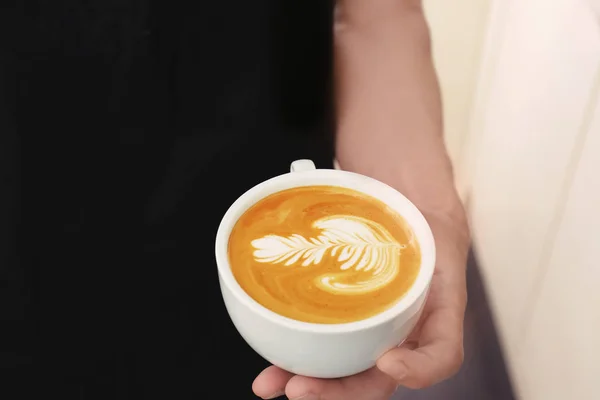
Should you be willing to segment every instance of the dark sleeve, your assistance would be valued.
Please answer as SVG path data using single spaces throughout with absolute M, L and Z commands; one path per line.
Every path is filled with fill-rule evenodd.
M 34 329 L 32 315 L 31 276 L 22 266 L 18 257 L 17 240 L 20 217 L 19 203 L 20 183 L 20 160 L 19 143 L 15 121 L 17 89 L 18 85 L 15 53 L 3 45 L 0 49 L 0 323 L 0 370 L 7 381 L 1 385 L 6 388 L 6 383 L 16 383 L 18 375 L 31 367 Z

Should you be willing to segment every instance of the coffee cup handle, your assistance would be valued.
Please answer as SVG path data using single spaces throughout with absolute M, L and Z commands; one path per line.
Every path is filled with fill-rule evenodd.
M 297 160 L 291 163 L 290 170 L 291 173 L 300 172 L 311 171 L 316 169 L 316 167 L 313 161 L 308 159 L 300 159 L 302 160 Z

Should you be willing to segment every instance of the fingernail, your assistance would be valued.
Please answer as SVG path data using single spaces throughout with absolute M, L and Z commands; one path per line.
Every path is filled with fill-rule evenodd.
M 320 400 L 320 398 L 318 395 L 310 394 L 306 394 L 306 395 L 293 399 L 294 400 Z
M 283 391 L 278 391 L 267 397 L 263 398 L 265 400 L 275 399 L 276 398 L 284 395 L 286 393 Z
M 385 372 L 393 378 L 398 381 L 402 380 L 407 376 L 408 370 L 403 362 L 397 362 L 387 368 L 389 370 L 385 371 Z

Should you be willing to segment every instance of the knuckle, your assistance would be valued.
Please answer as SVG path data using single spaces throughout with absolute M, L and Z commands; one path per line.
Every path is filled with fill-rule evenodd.
M 449 376 L 456 374 L 460 369 L 464 361 L 464 347 L 462 343 L 460 343 L 453 347 L 448 364 L 448 372 Z

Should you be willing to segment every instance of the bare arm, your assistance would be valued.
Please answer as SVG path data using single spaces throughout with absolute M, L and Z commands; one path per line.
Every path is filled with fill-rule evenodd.
M 335 43 L 338 127 L 336 154 L 342 169 L 358 172 L 386 182 L 403 193 L 420 208 L 432 226 L 438 249 L 438 264 L 429 304 L 437 311 L 443 307 L 445 315 L 439 316 L 440 326 L 431 329 L 444 332 L 428 332 L 441 340 L 420 337 L 421 354 L 396 354 L 396 358 L 424 356 L 422 361 L 431 363 L 427 366 L 418 363 L 414 368 L 422 368 L 428 371 L 409 371 L 402 383 L 416 387 L 426 386 L 455 372 L 462 359 L 462 323 L 466 299 L 464 270 L 469 243 L 468 230 L 464 211 L 455 189 L 451 164 L 444 145 L 440 94 L 432 59 L 429 33 L 420 2 L 413 0 L 341 0 L 339 4 Z M 378 365 L 386 372 L 392 372 L 391 359 L 384 357 Z M 406 361 L 408 369 L 413 365 Z
M 340 14 L 336 23 L 335 49 L 338 123 L 336 155 L 343 169 L 368 175 L 387 183 L 401 191 L 419 207 L 430 223 L 436 240 L 438 263 L 422 318 L 415 331 L 403 346 L 389 351 L 378 360 L 377 367 L 351 377 L 325 380 L 293 375 L 276 367 L 267 368 L 254 382 L 254 392 L 269 399 L 284 392 L 290 399 L 349 400 L 388 400 L 398 385 L 419 388 L 431 385 L 450 376 L 458 370 L 463 358 L 462 329 L 466 300 L 465 263 L 469 240 L 465 215 L 454 186 L 452 168 L 443 142 L 440 96 L 431 56 L 428 29 L 418 0 L 338 0 Z

